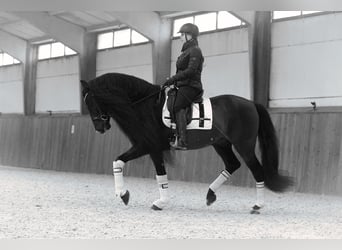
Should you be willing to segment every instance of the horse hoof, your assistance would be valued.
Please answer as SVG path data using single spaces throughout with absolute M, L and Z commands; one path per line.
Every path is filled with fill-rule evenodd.
M 156 211 L 161 211 L 162 209 L 153 204 L 151 208 L 152 209 Z
M 129 201 L 130 195 L 129 191 L 127 190 L 124 195 L 121 196 L 121 198 L 125 205 L 127 205 Z
M 216 196 L 214 192 L 210 189 L 209 188 L 207 195 L 206 200 L 207 198 L 207 203 L 206 201 L 207 206 L 209 206 L 215 202 L 216 200 Z
M 260 214 L 260 211 L 261 207 L 257 205 L 255 205 L 251 208 L 253 209 L 249 212 L 252 214 Z

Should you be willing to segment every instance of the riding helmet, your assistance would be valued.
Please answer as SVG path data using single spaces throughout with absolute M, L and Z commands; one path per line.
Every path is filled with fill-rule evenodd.
M 178 33 L 186 33 L 191 34 L 193 38 L 197 38 L 199 33 L 199 31 L 198 27 L 194 24 L 190 23 L 185 23 L 187 24 L 182 25 Z

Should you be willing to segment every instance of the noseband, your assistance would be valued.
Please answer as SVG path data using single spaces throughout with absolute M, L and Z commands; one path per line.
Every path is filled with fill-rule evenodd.
M 96 101 L 93 103 L 96 105 L 96 109 L 99 111 L 99 115 L 98 116 L 94 116 L 93 115 L 92 120 L 96 121 L 97 120 L 108 121 L 110 119 L 109 115 L 103 113 Z M 86 104 L 86 100 L 89 94 L 90 93 L 88 92 L 87 92 L 84 97 L 84 101 Z M 90 95 L 94 98 L 94 96 L 95 95 L 91 94 Z

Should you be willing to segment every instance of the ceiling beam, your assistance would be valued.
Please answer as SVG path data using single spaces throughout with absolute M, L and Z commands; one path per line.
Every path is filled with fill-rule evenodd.
M 117 29 L 125 26 L 127 26 L 123 24 L 118 20 L 111 22 L 107 22 L 103 24 L 95 25 L 91 26 L 86 28 L 86 32 L 90 32 L 88 33 L 95 32 L 99 32 L 108 30 L 113 29 Z
M 57 40 L 63 43 L 77 52 L 82 53 L 83 51 L 83 39 L 85 31 L 82 27 L 72 24 L 57 17 L 49 14 L 48 12 L 39 12 L 37 11 L 33 12 L 29 12 L 15 11 L 11 13 L 19 17 L 24 19 L 39 29 L 52 37 Z
M 161 23 L 161 19 L 157 13 L 151 11 L 127 12 L 122 11 L 118 12 L 107 12 L 117 19 L 126 24 L 137 31 L 150 39 L 150 40 L 157 41 L 159 40 L 159 31 L 158 27 L 159 27 Z
M 26 59 L 26 55 L 27 41 L 24 40 L 10 34 L 6 32 L 0 30 L 0 49 L 4 50 L 6 52 L 20 61 L 25 63 Z

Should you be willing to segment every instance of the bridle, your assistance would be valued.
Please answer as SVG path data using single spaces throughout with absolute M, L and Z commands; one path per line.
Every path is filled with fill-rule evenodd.
M 97 106 L 95 108 L 99 111 L 99 115 L 95 116 L 92 116 L 92 120 L 97 121 L 97 120 L 102 121 L 108 121 L 110 118 L 110 116 L 106 114 L 104 114 L 96 102 L 93 103 Z M 86 100 L 89 95 L 90 94 L 93 98 L 94 96 L 94 95 L 90 93 L 89 94 L 89 90 L 85 95 L 83 99 L 86 104 Z

